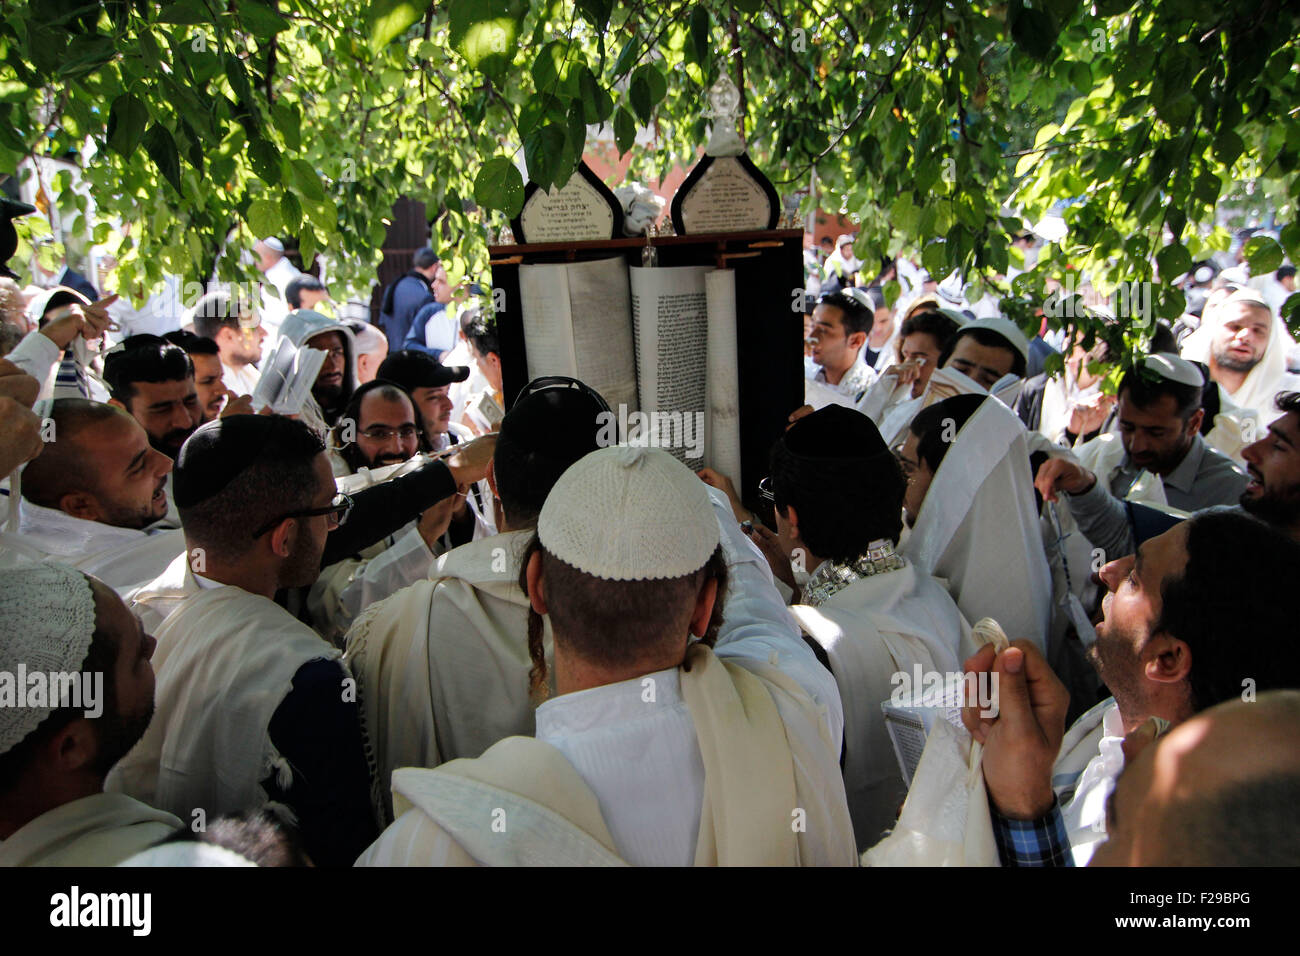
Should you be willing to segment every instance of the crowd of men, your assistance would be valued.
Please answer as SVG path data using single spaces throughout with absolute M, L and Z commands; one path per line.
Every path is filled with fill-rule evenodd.
M 291 264 L 278 240 L 259 242 L 260 299 L 214 289 L 159 333 L 121 334 L 110 298 L 66 283 L 21 299 L 0 371 L 0 466 L 7 505 L 0 564 L 0 865 L 525 865 L 839 865 L 952 862 L 1024 866 L 1297 864 L 1300 844 L 1293 808 L 1300 795 L 1300 659 L 1289 589 L 1300 576 L 1300 377 L 1287 369 L 1293 343 L 1274 302 L 1248 275 L 1216 270 L 1177 326 L 1159 326 L 1112 396 L 1103 388 L 1107 343 L 1078 323 L 1030 337 L 1014 322 L 900 258 L 871 277 L 844 235 L 817 274 L 818 295 L 807 319 L 806 399 L 774 442 L 757 497 L 742 495 L 732 477 L 656 448 L 603 442 L 606 400 L 581 380 L 547 375 L 505 400 L 496 329 L 472 303 L 459 302 L 431 248 L 384 291 L 378 325 L 331 318 L 327 287 Z M 888 704 L 910 674 L 996 676 L 994 699 L 903 700 L 932 721 L 920 764 L 905 765 Z M 282 342 L 325 353 L 300 412 L 276 415 L 253 399 L 269 355 Z M 1011 641 L 983 643 L 991 617 Z M 987 820 L 988 839 L 951 843 Z

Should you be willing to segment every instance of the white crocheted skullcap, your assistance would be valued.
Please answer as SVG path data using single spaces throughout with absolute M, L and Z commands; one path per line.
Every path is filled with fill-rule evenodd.
M 149 867 L 257 867 L 256 863 L 231 850 L 217 845 L 186 840 L 169 842 L 144 850 L 118 863 L 118 867 L 138 868 Z
M 62 564 L 40 563 L 4 571 L 5 584 L 0 590 L 0 676 L 0 680 L 10 682 L 17 693 L 20 665 L 26 673 L 79 672 L 88 654 L 95 627 L 95 601 L 89 580 L 81 572 Z M 18 694 L 12 702 L 0 707 L 0 754 L 6 753 L 32 733 L 57 707 L 58 700 L 48 701 L 56 706 L 17 706 Z
M 1029 343 L 1025 335 L 1015 323 L 1009 319 L 999 316 L 986 316 L 966 323 L 961 331 L 966 332 L 975 329 L 984 328 L 997 334 L 1001 337 L 1027 360 L 1029 355 Z
M 1205 379 L 1200 369 L 1192 363 L 1178 356 L 1164 353 L 1155 353 L 1145 357 L 1143 363 L 1145 369 L 1166 380 L 1180 384 L 1202 388 L 1205 384 Z
M 703 481 L 664 450 L 637 446 L 609 446 L 585 455 L 565 471 L 546 498 L 537 526 L 540 543 L 551 555 L 587 574 L 609 580 L 651 580 L 683 577 L 702 568 L 719 545 L 720 531 Z

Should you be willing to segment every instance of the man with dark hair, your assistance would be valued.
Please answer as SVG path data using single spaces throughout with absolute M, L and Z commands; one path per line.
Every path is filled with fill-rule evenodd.
M 215 291 L 204 296 L 196 303 L 191 316 L 195 332 L 198 336 L 210 339 L 217 343 L 226 385 L 239 395 L 252 395 L 260 376 L 258 365 L 261 359 L 263 342 L 267 334 L 251 302 L 237 295 L 233 296 L 223 291 Z
M 28 696 L 24 706 L 15 706 L 11 682 L 0 713 L 0 866 L 112 866 L 182 827 L 181 820 L 118 793 L 104 793 L 105 776 L 141 737 L 153 716 L 154 674 L 150 661 L 156 644 L 108 586 L 65 565 L 52 562 L 9 569 L 0 593 L 0 673 L 10 677 L 26 668 L 29 678 L 38 673 L 49 680 L 48 696 Z
M 125 411 L 109 405 L 71 398 L 54 400 L 45 416 L 44 428 L 54 440 L 46 441 L 42 453 L 28 464 L 22 474 L 19 531 L 0 533 L 0 542 L 17 553 L 39 560 L 54 558 L 86 572 L 123 591 L 155 577 L 185 546 L 179 531 L 166 529 L 160 524 L 168 512 L 166 488 L 173 460 L 153 447 L 143 427 Z
M 1266 434 L 1243 450 L 1249 479 L 1239 502 L 1243 509 L 1296 540 L 1300 540 L 1300 392 L 1288 392 L 1277 395 L 1276 409 L 1283 414 L 1269 425 Z
M 424 303 L 414 315 L 402 344 L 402 348 L 428 352 L 441 361 L 445 354 L 453 348 L 456 341 L 456 323 L 449 309 L 453 293 L 445 267 L 439 263 L 430 283 L 432 298 Z
M 777 577 L 795 590 L 793 612 L 811 643 L 822 652 L 845 701 L 844 780 L 859 851 L 876 842 L 881 831 L 892 825 L 906 790 L 879 708 L 897 686 L 896 674 L 911 676 L 916 668 L 926 672 L 954 672 L 973 649 L 965 620 L 943 586 L 896 551 L 903 525 L 902 506 L 907 483 L 896 459 L 871 421 L 858 412 L 830 405 L 797 421 L 774 445 L 768 482 L 778 528 L 776 535 L 756 524 L 753 530 Z M 791 560 L 799 561 L 810 574 L 800 591 L 792 575 Z
M 394 351 L 402 349 L 415 314 L 434 297 L 431 285 L 441 265 L 438 256 L 431 247 L 425 247 L 416 251 L 413 258 L 413 268 L 389 285 L 383 295 L 379 324 L 388 339 L 390 349 Z
M 104 379 L 110 390 L 110 404 L 126 410 L 144 427 L 154 448 L 174 459 L 185 441 L 201 423 L 202 411 L 196 387 L 194 365 L 184 349 L 156 335 L 132 335 L 104 356 Z
M 961 429 L 984 401 L 984 395 L 958 395 L 934 404 L 921 411 L 909 424 L 907 436 L 896 453 L 907 482 L 907 489 L 903 501 L 904 516 L 909 527 L 914 526 L 935 475 Z
M 1065 458 L 1050 458 L 1039 470 L 1034 483 L 1044 497 L 1053 502 L 1061 491 L 1067 493 L 1071 512 L 1086 537 L 1110 556 L 1133 552 L 1125 501 L 1142 501 L 1157 507 L 1166 506 L 1185 512 L 1237 502 L 1248 484 L 1244 469 L 1207 445 L 1201 435 L 1203 375 L 1198 367 L 1174 355 L 1156 354 L 1147 356 L 1139 369 L 1131 369 L 1120 383 L 1118 406 L 1118 432 L 1100 436 L 1078 449 L 1078 462 Z
M 351 501 L 337 495 L 322 441 L 306 424 L 282 417 L 239 415 L 203 425 L 185 445 L 176 466 L 175 496 L 184 527 L 187 549 L 182 590 L 187 594 L 156 630 L 157 708 L 153 723 L 130 755 L 116 766 L 108 785 L 192 820 L 196 811 L 214 817 L 282 804 L 294 814 L 310 856 L 322 865 L 348 865 L 376 832 L 370 778 L 362 743 L 358 708 L 338 651 L 272 600 L 277 590 L 310 585 L 318 573 L 328 531 L 345 520 Z
M 394 774 L 393 789 L 409 806 L 358 862 L 364 865 L 500 865 L 527 859 L 543 864 L 730 865 L 854 865 L 857 861 L 837 757 L 842 721 L 835 682 L 800 638 L 773 588 L 765 563 L 740 532 L 728 509 L 691 472 L 661 449 L 618 446 L 597 449 L 562 474 L 541 508 L 536 541 L 522 559 L 522 578 L 531 607 L 528 629 L 532 687 L 545 698 L 550 667 L 545 659 L 542 618 L 549 618 L 554 636 L 555 697 L 538 706 L 536 738 L 510 736 L 473 761 L 456 761 L 431 770 L 401 769 Z M 499 807 L 510 822 L 505 832 L 489 833 L 482 823 Z M 717 614 L 732 581 L 739 597 Z
M 1300 546 L 1257 520 L 1222 508 L 1204 512 L 1143 543 L 1137 554 L 1107 564 L 1099 574 L 1109 592 L 1102 605 L 1103 618 L 1088 654 L 1114 698 L 1096 707 L 1103 730 L 1091 760 L 1075 782 L 1062 780 L 1055 748 L 1061 744 L 1061 723 L 1031 746 L 1003 747 L 1001 718 L 976 728 L 985 738 L 984 770 L 992 804 L 1005 818 L 1035 820 L 1054 807 L 1054 798 L 1062 800 L 1065 829 L 1077 864 L 1085 863 L 1106 831 L 1105 798 L 1125 762 L 1122 740 L 1152 717 L 1174 726 L 1217 704 L 1268 690 L 1300 687 L 1300 645 L 1273 637 L 1293 628 L 1291 608 L 1276 599 L 1300 576 Z M 1006 654 L 1020 653 L 1029 682 L 1042 687 L 1054 680 L 1039 657 L 1019 646 L 997 657 L 987 647 L 967 663 L 973 671 L 996 669 L 1004 680 L 1024 680 L 1020 668 L 1005 670 Z M 1010 691 L 1003 685 L 1002 700 L 1021 699 L 1024 689 Z M 1004 821 L 1000 832 L 1025 828 Z M 1080 718 L 1080 725 L 1095 720 L 1095 712 Z M 1063 723 L 1064 707 L 1052 720 Z
M 304 309 L 318 311 L 317 306 L 323 301 L 328 299 L 328 294 L 324 285 L 319 278 L 307 273 L 302 273 L 291 280 L 285 288 L 285 298 L 290 310 Z
M 347 634 L 347 660 L 367 708 L 376 708 L 366 721 L 385 793 L 393 769 L 405 766 L 432 766 L 455 758 L 477 756 L 501 737 L 533 733 L 533 706 L 528 687 L 527 596 L 518 583 L 520 560 L 548 493 L 568 467 L 598 446 L 600 415 L 609 410 L 601 397 L 578 381 L 554 378 L 529 385 L 502 422 L 487 479 L 502 508 L 500 533 L 442 553 L 416 538 L 402 539 L 360 571 L 342 601 L 359 620 Z M 408 666 L 411 659 L 428 660 L 428 669 Z M 402 713 L 400 722 L 386 722 L 383 713 Z M 550 656 L 549 631 L 542 635 Z
M 814 309 L 811 337 L 813 354 L 805 360 L 805 378 L 847 398 L 852 403 L 857 403 L 875 380 L 875 373 L 866 363 L 863 353 L 873 322 L 874 304 L 862 290 L 850 288 L 842 291 L 822 296 Z M 826 401 L 816 401 L 818 389 L 810 387 L 805 398 L 810 404 L 825 405 Z
M 927 309 L 910 314 L 902 322 L 896 342 L 897 363 L 884 371 L 856 407 L 877 425 L 883 438 L 892 445 L 903 439 L 908 423 L 920 409 L 925 390 L 942 354 L 962 324 L 950 310 L 941 311 Z
M 213 340 L 196 335 L 191 332 L 177 330 L 163 335 L 165 340 L 184 349 L 193 364 L 195 385 L 202 417 L 201 425 L 218 417 L 232 394 L 225 386 L 219 348 Z
M 1009 381 L 994 393 L 994 388 L 1008 376 L 1023 380 L 1028 360 L 1029 346 L 1024 333 L 1010 320 L 1000 317 L 986 317 L 969 322 L 958 330 L 939 359 L 939 367 L 957 371 L 1007 404 L 1013 404 L 1019 392 L 1019 383 L 1012 387 Z
M 499 415 L 505 404 L 503 391 L 502 365 L 498 335 L 495 324 L 479 316 L 466 327 L 466 336 L 471 354 L 481 378 L 486 381 L 487 388 L 471 398 L 467 404 L 465 421 L 480 432 L 491 430 L 494 425 L 479 409 L 475 403 L 479 396 L 486 394 L 487 398 L 481 399 L 485 404 L 490 397 Z
M 350 474 L 364 467 L 373 469 L 407 461 L 420 451 L 427 449 L 421 416 L 409 395 L 400 386 L 382 379 L 375 379 L 355 390 L 334 430 L 335 445 Z M 345 433 L 356 435 L 350 441 Z

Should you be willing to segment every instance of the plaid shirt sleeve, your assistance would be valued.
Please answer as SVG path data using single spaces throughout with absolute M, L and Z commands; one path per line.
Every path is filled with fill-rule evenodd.
M 1026 821 L 1009 819 L 1001 815 L 990 805 L 994 835 L 1002 865 L 1009 867 L 1060 867 L 1073 866 L 1073 858 L 1059 802 L 1054 802 L 1047 814 L 1035 820 Z

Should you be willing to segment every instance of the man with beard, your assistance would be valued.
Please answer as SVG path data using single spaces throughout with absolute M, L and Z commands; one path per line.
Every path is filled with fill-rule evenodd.
M 219 349 L 215 342 L 189 332 L 177 330 L 163 335 L 165 340 L 184 349 L 193 364 L 195 384 L 203 423 L 214 420 L 235 396 L 225 386 Z
M 166 486 L 173 460 L 153 447 L 144 428 L 124 410 L 84 399 L 69 398 L 52 401 L 44 426 L 54 438 L 22 471 L 19 531 L 0 533 L 0 548 L 37 560 L 59 560 L 94 576 L 122 592 L 153 578 L 185 549 L 181 532 L 160 527 L 168 509 Z
M 306 424 L 279 416 L 230 416 L 201 427 L 185 445 L 177 462 L 176 499 L 183 523 L 189 559 L 183 588 L 189 593 L 156 629 L 157 712 L 141 741 L 110 775 L 107 785 L 192 821 L 200 809 L 208 818 L 263 809 L 288 810 L 299 827 L 309 856 L 320 865 L 349 865 L 378 831 L 356 702 L 337 651 L 272 600 L 277 589 L 307 586 L 316 578 L 328 532 L 344 520 L 352 502 L 337 494 L 322 440 Z
M 1294 629 L 1292 609 L 1278 597 L 1288 592 L 1300 574 L 1300 546 L 1259 521 L 1225 508 L 1202 513 L 1143 543 L 1137 554 L 1105 565 L 1099 574 L 1108 591 L 1089 657 L 1114 696 L 1080 718 L 1061 740 L 1065 706 L 1058 707 L 1033 745 L 1004 746 L 998 739 L 1023 730 L 1016 718 L 980 721 L 967 711 L 965 723 L 985 746 L 983 768 L 1005 864 L 1044 865 L 1015 852 L 1035 825 L 1054 812 L 1058 799 L 1075 865 L 1085 864 L 1107 832 L 1106 803 L 1126 760 L 1123 739 L 1153 717 L 1174 726 L 1215 705 L 1270 690 L 1300 687 L 1300 646 L 1285 637 Z M 988 646 L 967 662 L 967 670 L 998 672 L 1004 701 L 1024 698 L 1026 677 L 1031 695 L 1055 679 L 1032 647 L 1019 643 L 996 657 Z M 1082 755 L 1092 757 L 1076 779 L 1067 766 Z
M 104 356 L 104 379 L 110 390 L 110 404 L 126 410 L 146 429 L 151 446 L 175 460 L 184 442 L 201 423 L 202 409 L 195 384 L 195 367 L 185 350 L 157 336 L 144 334 L 129 337 Z
M 1284 413 L 1269 425 L 1266 436 L 1242 450 L 1250 479 L 1240 499 L 1241 508 L 1300 542 L 1300 392 L 1286 392 L 1278 395 L 1275 401 L 1276 411 Z
M 192 315 L 194 331 L 197 335 L 215 341 L 218 346 L 225 384 L 238 395 L 252 394 L 260 377 L 258 366 L 262 356 L 262 346 L 267 334 L 251 302 L 237 295 L 233 296 L 222 290 L 204 295 L 195 305 Z
M 1273 400 L 1278 391 L 1300 389 L 1300 376 L 1287 372 L 1287 354 L 1295 343 L 1286 328 L 1259 293 L 1251 289 L 1239 289 L 1213 308 L 1207 303 L 1204 319 L 1200 327 L 1185 340 L 1182 347 L 1182 357 L 1207 364 L 1212 380 L 1219 384 L 1221 395 L 1238 407 L 1256 413 L 1261 422 L 1267 422 L 1273 414 Z
M 0 597 L 0 674 L 12 675 L 24 668 L 28 676 L 25 706 L 7 698 L 4 682 L 0 684 L 0 754 L 0 866 L 113 866 L 182 828 L 182 820 L 121 794 L 104 792 L 104 779 L 113 765 L 141 738 L 153 714 L 154 674 L 150 661 L 156 644 L 108 586 L 63 564 L 47 563 L 9 570 Z M 66 699 L 52 682 L 40 699 L 33 698 L 32 674 L 74 674 L 76 690 Z
M 1199 433 L 1204 413 L 1200 404 L 1205 379 L 1197 366 L 1173 355 L 1147 355 L 1140 370 L 1130 370 L 1121 382 L 1118 395 L 1118 439 L 1113 435 L 1102 435 L 1078 449 L 1078 462 L 1065 458 L 1050 458 L 1039 470 L 1034 484 L 1043 496 L 1053 502 L 1061 491 L 1068 495 L 1071 513 L 1086 538 L 1110 556 L 1132 553 L 1135 542 L 1129 525 L 1126 499 L 1187 512 L 1238 502 L 1248 480 L 1239 465 L 1207 445 Z
M 281 326 L 281 336 L 290 340 L 298 348 L 310 348 L 326 352 L 326 356 L 311 390 L 311 400 L 303 410 L 304 420 L 313 425 L 317 417 L 328 427 L 333 427 L 339 420 L 356 386 L 356 349 L 351 330 L 346 324 L 307 309 L 291 312 Z

